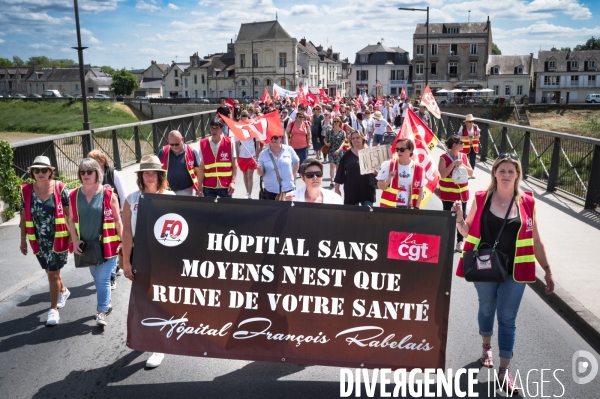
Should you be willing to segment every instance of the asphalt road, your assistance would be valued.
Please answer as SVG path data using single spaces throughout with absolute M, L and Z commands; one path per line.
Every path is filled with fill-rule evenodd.
M 60 311 L 61 321 L 56 327 L 44 327 L 49 298 L 46 278 L 32 255 L 22 256 L 18 251 L 18 242 L 12 236 L 17 233 L 16 227 L 0 226 L 0 298 L 12 293 L 0 303 L 0 398 L 175 398 L 186 397 L 219 398 L 332 398 L 340 396 L 340 368 L 242 361 L 167 355 L 159 368 L 149 370 L 144 367 L 149 354 L 131 350 L 125 346 L 127 308 L 131 283 L 121 276 L 112 299 L 114 310 L 108 318 L 108 326 L 101 330 L 94 322 L 96 295 L 89 270 L 75 270 L 71 259 L 63 271 L 63 279 L 72 293 L 65 308 Z M 572 328 L 533 291 L 527 287 L 519 313 L 513 372 L 518 370 L 524 385 L 530 388 L 521 397 L 556 397 L 589 399 L 598 397 L 600 390 L 600 375 L 586 385 L 575 384 L 572 377 L 572 357 L 577 350 L 584 350 L 600 357 Z M 481 398 L 494 397 L 494 388 L 488 385 L 487 369 L 480 369 L 477 362 L 481 350 L 476 318 L 477 298 L 474 286 L 455 277 L 452 285 L 446 369 L 473 368 L 480 370 L 475 390 Z M 363 386 L 361 397 L 367 397 Z M 467 381 L 460 379 L 463 388 Z M 238 188 L 244 184 L 238 180 Z

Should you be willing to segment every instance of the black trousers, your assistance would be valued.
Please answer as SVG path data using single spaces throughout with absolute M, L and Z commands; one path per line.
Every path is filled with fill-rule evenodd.
M 451 201 L 442 201 L 443 205 L 443 210 L 450 211 L 454 203 Z M 466 215 L 466 210 L 467 202 L 462 202 L 463 217 L 466 219 L 467 213 Z M 464 238 L 463 237 L 457 229 L 457 242 L 462 242 Z M 451 246 L 454 246 L 453 242 Z
M 470 165 L 473 170 L 475 169 L 476 160 L 477 154 L 472 148 L 468 155 Z

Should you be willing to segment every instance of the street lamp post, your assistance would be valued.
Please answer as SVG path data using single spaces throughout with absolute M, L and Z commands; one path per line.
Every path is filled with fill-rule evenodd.
M 89 120 L 85 82 L 83 58 L 83 50 L 88 47 L 82 47 L 81 40 L 79 17 L 78 8 L 78 1 L 74 0 L 74 8 L 76 24 L 76 28 L 77 42 L 78 46 L 71 48 L 78 50 L 78 60 L 79 64 L 80 80 L 82 96 L 83 113 L 84 119 L 83 126 L 83 130 L 91 130 L 91 124 Z
M 427 9 L 407 8 L 398 8 L 399 10 L 418 11 L 423 11 L 427 13 L 426 22 L 426 61 L 425 70 L 426 74 L 425 77 L 425 82 L 426 86 L 428 85 L 429 65 L 429 51 L 430 53 L 429 44 L 429 6 L 425 8 Z

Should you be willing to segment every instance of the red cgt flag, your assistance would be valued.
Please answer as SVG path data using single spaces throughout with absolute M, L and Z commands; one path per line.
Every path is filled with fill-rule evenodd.
M 320 91 L 319 95 L 321 99 L 324 103 L 329 104 L 330 100 L 326 93 L 325 92 L 324 88 L 321 88 Z
M 297 96 L 296 102 L 296 106 L 297 108 L 299 104 L 303 104 L 306 108 L 308 106 L 308 102 L 305 94 L 302 88 L 300 88 L 300 89 Z
M 273 90 L 273 98 L 275 101 L 279 101 L 280 99 L 280 97 L 277 91 L 275 90 Z
M 407 111 L 403 124 L 396 138 L 391 147 L 393 152 L 395 148 L 397 140 L 401 138 L 409 138 L 415 143 L 414 160 L 423 166 L 425 173 L 426 182 L 422 206 L 424 206 L 437 187 L 440 177 L 437 165 L 434 162 L 431 152 L 437 145 L 439 141 L 435 135 L 423 121 L 409 108 Z
M 434 116 L 438 119 L 441 119 L 441 112 L 439 107 L 428 85 L 427 85 L 422 96 L 421 101 L 432 114 Z
M 230 98 L 227 98 L 226 102 L 226 106 L 228 107 L 231 112 L 233 112 L 235 105 L 234 101 Z
M 319 103 L 319 102 L 317 98 L 313 93 L 309 91 L 306 97 L 311 106 L 315 106 L 314 105 Z
M 237 122 L 225 116 L 220 115 L 223 120 L 238 140 L 247 140 L 254 137 L 264 144 L 267 144 L 273 136 L 284 136 L 284 130 L 278 112 L 271 112 L 262 116 L 249 120 Z
M 271 98 L 268 91 L 268 87 L 265 86 L 262 98 L 261 97 L 261 102 L 268 106 L 269 107 L 271 102 Z

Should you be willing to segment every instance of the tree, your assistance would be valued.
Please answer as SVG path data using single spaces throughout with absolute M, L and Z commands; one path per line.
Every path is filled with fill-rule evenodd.
M 502 54 L 501 51 L 495 43 L 492 43 L 492 55 L 500 55 Z
M 592 36 L 591 38 L 587 40 L 585 44 L 575 46 L 574 50 L 578 51 L 583 50 L 600 50 L 600 38 L 596 39 Z
M 562 47 L 559 49 L 553 46 L 550 50 L 551 51 L 569 51 L 572 49 L 569 47 Z
M 6 58 L 0 58 L 0 66 L 11 67 L 13 67 L 13 62 Z
M 103 72 L 104 72 L 109 75 L 113 75 L 116 72 L 115 69 L 109 66 L 102 66 L 101 68 Z
M 26 63 L 26 65 L 33 66 L 34 64 L 42 68 L 46 68 L 51 67 L 51 61 L 48 57 L 44 56 L 31 56 Z
M 115 71 L 112 75 L 113 82 L 111 85 L 111 89 L 115 95 L 121 95 L 128 96 L 133 94 L 134 90 L 139 88 L 139 84 L 135 75 L 131 73 L 124 68 L 120 70 Z
M 21 66 L 25 66 L 25 62 L 19 57 L 17 56 L 13 56 L 13 62 L 14 66 L 18 66 L 17 67 Z

